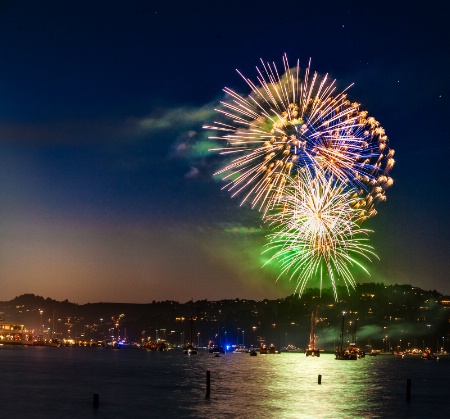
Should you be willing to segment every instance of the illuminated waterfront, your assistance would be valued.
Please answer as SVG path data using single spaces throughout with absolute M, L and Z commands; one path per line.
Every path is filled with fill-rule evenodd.
M 22 347 L 0 346 L 0 356 L 3 362 L 1 399 L 3 416 L 15 416 L 18 406 L 15 401 L 20 400 L 20 409 L 29 417 L 38 418 L 51 416 L 64 418 L 87 417 L 105 418 L 126 417 L 147 417 L 155 415 L 200 418 L 235 417 L 300 418 L 318 417 L 322 418 L 431 417 L 444 417 L 450 405 L 447 395 L 450 369 L 450 358 L 444 357 L 437 361 L 428 361 L 412 356 L 401 359 L 393 356 L 368 357 L 350 362 L 337 362 L 332 354 L 314 358 L 298 353 L 287 353 L 251 357 L 247 354 L 228 354 L 217 357 L 202 351 L 196 356 L 183 355 L 181 351 L 161 352 L 134 349 Z M 205 399 L 206 370 L 211 371 L 211 398 Z M 412 381 L 411 402 L 406 401 L 406 378 Z M 92 402 L 94 393 L 99 394 L 99 409 L 93 409 Z M 318 374 L 322 375 L 322 384 L 318 384 Z

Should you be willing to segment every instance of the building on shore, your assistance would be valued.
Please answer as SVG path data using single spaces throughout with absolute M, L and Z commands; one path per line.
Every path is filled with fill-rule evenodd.
M 33 335 L 32 331 L 27 330 L 23 324 L 18 324 L 10 322 L 0 322 L 0 344 L 26 345 L 33 345 Z

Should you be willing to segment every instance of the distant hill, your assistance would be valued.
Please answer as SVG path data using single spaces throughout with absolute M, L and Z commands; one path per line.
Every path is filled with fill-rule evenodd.
M 109 303 L 92 303 L 80 305 L 67 301 L 58 301 L 31 294 L 23 294 L 10 301 L 0 303 L 0 316 L 3 320 L 23 323 L 36 334 L 53 333 L 61 337 L 77 337 L 85 339 L 106 339 L 119 333 L 135 340 L 148 339 L 164 339 L 182 342 L 190 335 L 190 317 L 194 319 L 195 337 L 203 343 L 220 339 L 236 344 L 255 342 L 262 338 L 283 347 L 288 343 L 304 347 L 308 341 L 310 329 L 310 318 L 312 311 L 318 309 L 319 317 L 316 330 L 319 344 L 332 348 L 339 335 L 342 313 L 346 312 L 347 330 L 350 335 L 356 329 L 357 340 L 375 346 L 438 346 L 444 344 L 450 349 L 450 297 L 433 290 L 428 291 L 409 285 L 385 285 L 381 283 L 360 284 L 348 295 L 345 287 L 338 287 L 338 294 L 342 299 L 335 301 L 332 290 L 312 288 L 305 291 L 301 298 L 293 295 L 277 300 L 257 300 L 236 299 L 213 301 L 203 300 L 181 303 L 173 301 L 155 301 L 145 304 Z

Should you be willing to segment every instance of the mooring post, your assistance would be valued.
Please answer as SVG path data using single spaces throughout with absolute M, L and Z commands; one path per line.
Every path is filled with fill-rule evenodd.
M 209 398 L 210 396 L 210 372 L 208 369 L 206 372 L 206 398 Z
M 406 393 L 406 397 L 408 402 L 410 401 L 411 397 L 411 379 L 408 378 L 407 380 Z
M 320 386 L 321 383 L 322 375 L 319 374 L 318 377 L 318 383 Z
M 93 408 L 95 408 L 95 409 L 99 407 L 99 395 L 97 394 L 93 394 Z

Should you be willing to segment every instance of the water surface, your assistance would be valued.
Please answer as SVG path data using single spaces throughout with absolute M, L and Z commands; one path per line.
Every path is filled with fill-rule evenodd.
M 138 418 L 159 415 L 181 418 L 223 418 L 227 417 L 266 418 L 446 418 L 450 407 L 450 358 L 443 357 L 438 361 L 425 361 L 419 357 L 399 358 L 392 356 L 367 357 L 356 361 L 336 361 L 333 355 L 323 355 L 317 359 L 298 353 L 269 354 L 252 357 L 247 354 L 227 354 L 217 357 L 202 351 L 196 356 L 184 355 L 181 351 L 165 352 L 153 352 L 135 349 L 25 347 L 0 346 L 0 358 L 2 362 L 2 384 L 0 393 L 1 417 L 19 417 L 18 412 L 29 418 L 57 417 L 62 418 L 117 418 L 121 417 Z M 206 373 L 209 369 L 211 378 L 210 398 L 206 400 Z M 408 378 L 412 381 L 411 400 L 406 400 L 406 382 Z M 93 394 L 99 394 L 99 408 L 93 409 Z M 320 386 L 318 382 L 318 374 L 322 376 Z

